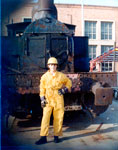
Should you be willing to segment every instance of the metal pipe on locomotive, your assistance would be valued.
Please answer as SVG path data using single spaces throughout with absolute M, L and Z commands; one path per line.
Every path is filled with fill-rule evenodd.
M 58 70 L 63 71 L 71 79 L 73 84 L 71 93 L 64 94 L 65 107 L 65 111 L 82 110 L 89 111 L 93 117 L 95 117 L 100 114 L 106 111 L 108 107 L 112 102 L 113 95 L 113 91 L 110 85 L 110 81 L 104 81 L 104 77 L 111 76 L 113 74 L 97 73 L 89 73 L 89 67 L 88 46 L 88 37 L 80 37 L 74 36 L 74 30 L 75 26 L 71 25 L 65 24 L 57 20 L 57 10 L 54 4 L 54 0 L 39 0 L 37 4 L 32 11 L 32 22 L 24 29 L 23 36 L 19 37 L 3 37 L 2 40 L 3 45 L 2 46 L 4 50 L 2 59 L 3 65 L 3 89 L 6 89 L 6 91 L 3 90 L 3 97 L 8 103 L 8 111 L 13 115 L 19 118 L 19 113 L 21 116 L 21 109 L 18 107 L 22 108 L 22 113 L 26 115 L 27 114 L 27 110 L 36 116 L 41 114 L 39 91 L 40 91 L 39 86 L 40 79 L 42 75 L 47 69 L 47 62 L 48 58 L 52 56 L 57 58 L 59 63 Z M 7 43 L 7 48 L 5 47 Z

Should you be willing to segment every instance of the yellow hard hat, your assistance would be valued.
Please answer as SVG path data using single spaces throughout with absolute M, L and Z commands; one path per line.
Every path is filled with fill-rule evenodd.
M 58 62 L 56 58 L 54 57 L 50 57 L 48 60 L 48 64 L 47 62 L 48 66 L 50 64 L 58 64 Z

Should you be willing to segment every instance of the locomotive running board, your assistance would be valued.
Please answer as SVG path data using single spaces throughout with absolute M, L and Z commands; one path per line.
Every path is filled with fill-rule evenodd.
M 113 94 L 113 89 L 111 88 L 104 88 L 100 87 L 102 88 L 97 88 L 95 94 L 95 104 L 96 106 L 100 106 L 112 104 Z

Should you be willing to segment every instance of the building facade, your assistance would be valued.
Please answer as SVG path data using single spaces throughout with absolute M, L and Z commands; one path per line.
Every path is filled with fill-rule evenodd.
M 115 46 L 116 47 L 118 47 L 118 7 L 98 6 L 94 6 L 86 5 L 82 6 L 78 4 L 55 4 L 57 8 L 58 14 L 58 20 L 64 23 L 66 23 L 76 25 L 75 35 L 78 36 L 88 36 L 89 38 L 89 57 L 92 59 L 102 54 Z M 17 9 L 4 18 L 2 22 L 2 35 L 7 35 L 7 30 L 6 25 L 9 24 L 14 23 L 31 21 L 32 19 L 32 9 L 35 4 L 36 3 L 28 3 Z

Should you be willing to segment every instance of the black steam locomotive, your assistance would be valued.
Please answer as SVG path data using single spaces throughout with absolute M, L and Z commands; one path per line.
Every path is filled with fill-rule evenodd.
M 96 89 L 103 87 L 98 81 L 93 80 L 89 73 L 77 74 L 80 72 L 89 72 L 88 42 L 88 37 L 80 37 L 74 36 L 75 26 L 73 25 L 63 23 L 57 20 L 57 11 L 55 6 L 53 0 L 39 0 L 37 4 L 32 11 L 32 23 L 20 23 L 12 24 L 7 26 L 8 30 L 8 36 L 2 38 L 2 45 L 3 51 L 2 55 L 3 73 L 2 77 L 3 83 L 3 97 L 9 103 L 8 110 L 16 113 L 16 109 L 18 105 L 29 108 L 29 101 L 31 100 L 30 106 L 30 110 L 36 111 L 36 106 L 38 106 L 37 110 L 39 110 L 40 100 L 38 95 L 39 91 L 38 87 L 41 75 L 47 70 L 47 61 L 49 57 L 56 57 L 59 63 L 58 70 L 63 71 L 70 77 L 73 83 L 72 93 L 69 95 L 65 95 L 65 110 L 74 110 L 85 109 L 95 115 L 98 115 L 106 110 L 111 103 L 112 97 L 112 95 L 109 100 L 108 101 L 107 94 L 103 95 L 106 97 L 106 101 L 103 101 L 103 97 L 99 97 L 99 100 L 96 96 Z M 17 29 L 19 24 L 21 30 L 22 28 L 22 32 L 15 32 L 15 26 Z M 107 91 L 112 91 L 108 87 Z M 102 90 L 106 92 L 106 89 Z M 33 102 L 33 108 L 31 105 Z M 19 35 L 18 37 L 15 35 Z M 36 104 L 34 107 L 34 103 Z M 34 101 L 37 100 L 37 102 Z

